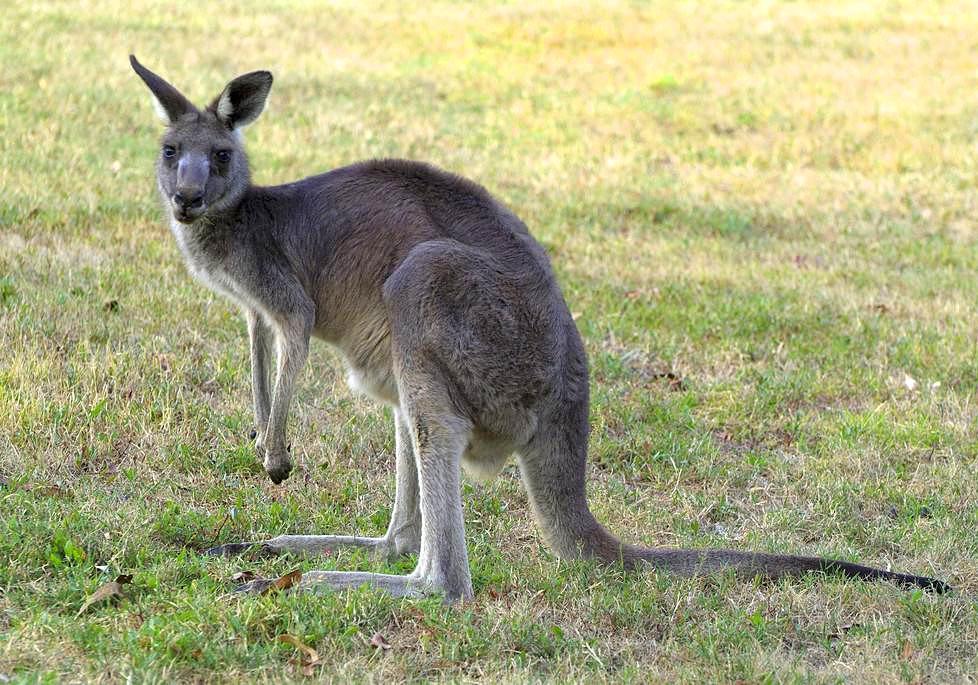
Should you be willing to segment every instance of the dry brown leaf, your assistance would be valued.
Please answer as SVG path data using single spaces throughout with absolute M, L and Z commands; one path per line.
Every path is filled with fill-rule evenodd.
M 54 484 L 30 483 L 20 486 L 23 490 L 32 492 L 40 495 L 52 497 L 68 497 L 69 493 L 65 489 L 58 485 Z
M 391 646 L 386 640 L 384 636 L 380 632 L 376 632 L 373 636 L 370 641 L 370 645 L 374 647 L 378 648 L 382 650 L 390 650 Z
M 236 572 L 232 577 L 232 581 L 236 583 L 245 583 L 255 579 L 258 576 L 255 572 L 248 570 Z
M 838 639 L 842 637 L 846 634 L 854 629 L 862 628 L 862 624 L 858 623 L 853 623 L 851 624 L 846 624 L 839 627 L 836 632 L 831 633 L 828 635 L 829 639 Z
M 280 641 L 292 645 L 302 653 L 307 661 L 319 661 L 319 655 L 315 650 L 304 643 L 297 637 L 291 634 L 281 634 L 276 638 Z
M 900 658 L 904 661 L 910 661 L 913 655 L 914 651 L 912 642 L 908 641 L 905 641 L 902 647 Z
M 259 593 L 263 595 L 273 592 L 284 591 L 298 584 L 301 580 L 302 576 L 302 572 L 297 569 L 278 578 Z
M 686 391 L 686 384 L 684 380 L 672 371 L 668 371 L 666 372 L 658 372 L 650 374 L 652 379 L 662 379 L 667 380 L 669 389 L 673 391 Z
M 277 637 L 278 641 L 290 644 L 300 651 L 301 655 L 299 659 L 290 661 L 301 668 L 303 675 L 310 677 L 314 674 L 314 667 L 321 663 L 318 653 L 312 648 L 305 644 L 296 636 L 289 634 L 282 634 Z
M 113 599 L 122 598 L 121 583 L 117 581 L 110 581 L 101 586 L 90 596 L 86 600 L 76 615 L 76 618 L 80 616 L 93 605 Z

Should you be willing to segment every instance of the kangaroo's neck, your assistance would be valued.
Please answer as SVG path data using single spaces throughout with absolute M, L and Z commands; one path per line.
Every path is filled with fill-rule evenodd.
M 247 214 L 244 207 L 252 190 L 250 186 L 236 197 L 209 212 L 199 219 L 189 224 L 179 222 L 171 216 L 169 223 L 171 231 L 183 256 L 188 269 L 193 276 L 214 291 L 237 302 L 242 301 L 233 262 L 236 252 L 236 244 L 248 239 L 251 232 L 245 220 Z
M 234 197 L 223 201 L 219 207 L 213 209 L 195 221 L 189 224 L 181 223 L 171 216 L 169 222 L 171 230 L 183 255 L 187 261 L 192 271 L 212 269 L 227 259 L 233 240 L 243 234 L 244 223 L 243 219 L 246 215 L 242 210 L 250 195 L 254 192 L 253 187 L 249 186 Z

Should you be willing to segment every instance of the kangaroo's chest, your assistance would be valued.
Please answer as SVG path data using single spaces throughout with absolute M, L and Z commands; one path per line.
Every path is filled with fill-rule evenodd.
M 175 237 L 187 267 L 192 276 L 213 291 L 241 307 L 262 312 L 265 308 L 259 304 L 247 286 L 247 279 L 243 278 L 226 259 L 214 256 L 203 249 L 187 228 L 175 221 L 171 221 L 171 230 Z

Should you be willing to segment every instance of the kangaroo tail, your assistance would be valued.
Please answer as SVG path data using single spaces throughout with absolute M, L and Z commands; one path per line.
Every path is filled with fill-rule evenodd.
M 697 576 L 732 568 L 740 575 L 773 579 L 785 576 L 796 576 L 812 572 L 821 572 L 874 581 L 889 581 L 906 588 L 920 588 L 940 594 L 951 592 L 951 587 L 947 583 L 930 577 L 899 573 L 845 561 L 824 558 L 718 549 L 697 550 L 668 548 L 649 548 L 623 543 L 597 522 L 584 502 L 584 508 L 558 518 L 563 524 L 543 526 L 545 537 L 560 558 L 593 558 L 607 564 L 620 564 L 629 569 L 648 567 L 685 576 Z M 537 512 L 537 519 L 542 521 L 542 512 Z
M 785 576 L 795 576 L 811 572 L 822 572 L 875 581 L 881 580 L 890 581 L 907 588 L 921 588 L 938 593 L 947 593 L 952 589 L 944 582 L 933 578 L 893 572 L 849 562 L 824 558 L 736 551 L 722 549 L 712 550 L 652 549 L 618 543 L 621 550 L 621 562 L 629 568 L 645 564 L 686 575 L 699 575 L 720 569 L 731 568 L 742 574 L 770 578 Z
M 555 435 L 520 457 L 521 471 L 535 517 L 549 545 L 562 558 L 594 558 L 607 564 L 620 564 L 627 568 L 651 567 L 686 576 L 700 575 L 731 568 L 744 575 L 774 578 L 821 572 L 875 581 L 884 579 L 908 588 L 921 588 L 938 593 L 947 593 L 952 589 L 943 581 L 928 577 L 897 573 L 843 561 L 822 558 L 737 551 L 720 549 L 698 550 L 663 548 L 648 548 L 626 544 L 610 533 L 594 519 L 586 501 L 584 477 L 584 450 L 578 446 L 587 443 L 585 434 L 579 437 Z

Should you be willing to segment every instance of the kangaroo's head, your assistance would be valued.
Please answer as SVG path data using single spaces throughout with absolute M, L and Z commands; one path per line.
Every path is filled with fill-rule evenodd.
M 167 127 L 163 135 L 157 165 L 158 186 L 164 202 L 174 219 L 188 225 L 211 213 L 217 213 L 234 206 L 246 191 L 250 182 L 248 164 L 240 136 L 240 129 L 254 121 L 260 115 L 272 84 L 272 75 L 266 71 L 256 71 L 234 78 L 206 108 L 198 109 L 173 86 L 141 65 L 134 56 L 130 55 L 131 66 L 151 90 L 156 111 Z

